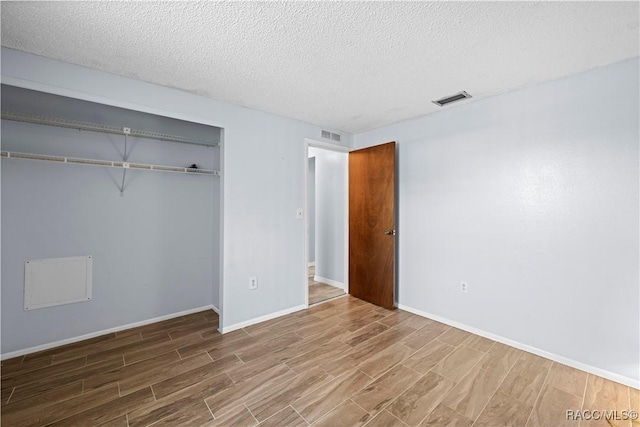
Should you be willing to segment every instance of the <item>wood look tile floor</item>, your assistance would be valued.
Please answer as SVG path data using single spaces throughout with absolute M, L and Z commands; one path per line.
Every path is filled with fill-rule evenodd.
M 2 426 L 257 426 L 468 426 L 565 426 L 580 427 L 605 426 L 632 427 L 631 421 L 566 421 L 566 411 L 583 409 L 640 410 L 640 391 L 400 310 L 389 311 L 348 296 L 223 335 L 217 333 L 218 316 L 210 310 L 84 341 L 1 362 Z
M 309 301 L 310 305 L 345 295 L 345 290 L 320 282 L 314 280 L 315 276 L 315 266 L 311 266 L 308 270 Z

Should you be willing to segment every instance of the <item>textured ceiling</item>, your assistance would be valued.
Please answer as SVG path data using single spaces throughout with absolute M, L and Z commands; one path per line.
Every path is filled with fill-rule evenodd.
M 430 101 L 465 89 L 477 99 L 571 74 L 639 55 L 639 2 L 274 2 L 2 2 L 2 45 L 56 59 L 191 92 L 216 99 L 351 132 L 358 132 L 440 110 Z

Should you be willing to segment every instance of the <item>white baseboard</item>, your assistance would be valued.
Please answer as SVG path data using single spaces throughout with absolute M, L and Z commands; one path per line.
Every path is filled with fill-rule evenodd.
M 339 288 L 344 290 L 345 288 L 344 283 L 335 281 L 335 280 L 330 279 L 316 275 L 314 277 L 314 281 L 320 282 L 329 285 Z
M 308 267 L 313 267 L 317 264 L 314 262 L 309 262 L 308 265 Z
M 217 308 L 212 305 L 209 305 L 157 317 L 137 322 L 102 330 L 83 335 L 65 339 L 45 344 L 5 353 L 0 355 L 0 360 L 4 360 L 49 349 L 64 345 L 81 341 L 99 336 L 149 324 L 158 322 L 210 309 L 219 314 Z
M 220 312 L 218 308 L 213 305 L 210 306 L 213 311 L 219 315 L 220 315 Z
M 306 309 L 308 305 L 301 305 L 283 310 L 254 318 L 231 325 L 224 327 L 220 326 L 219 331 L 223 334 L 227 333 L 249 326 L 269 320 L 299 311 Z
M 424 317 L 446 324 L 509 346 L 517 348 L 571 367 L 623 384 L 633 388 L 640 389 L 640 381 L 577 361 L 552 353 L 488 332 L 430 313 L 425 312 L 399 303 L 397 307 L 402 310 Z

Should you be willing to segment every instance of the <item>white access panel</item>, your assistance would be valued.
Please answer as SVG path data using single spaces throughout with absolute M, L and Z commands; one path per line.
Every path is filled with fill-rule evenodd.
M 24 309 L 28 310 L 66 304 L 91 300 L 92 278 L 92 256 L 86 256 L 76 257 L 56 258 L 25 261 L 25 278 Z

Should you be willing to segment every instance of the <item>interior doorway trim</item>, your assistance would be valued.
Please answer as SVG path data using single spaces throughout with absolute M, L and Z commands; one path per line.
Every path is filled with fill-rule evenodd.
M 309 216 L 307 211 L 308 207 L 308 162 L 309 148 L 311 147 L 348 154 L 352 148 L 312 139 L 306 138 L 304 140 L 305 145 L 303 162 L 304 168 L 303 192 L 304 196 L 304 237 L 303 242 L 304 260 L 304 276 L 302 282 L 304 284 L 305 308 L 309 308 L 309 295 L 308 276 L 309 254 L 308 248 L 309 240 Z M 349 210 L 349 166 L 347 161 L 346 166 L 345 195 L 344 224 L 345 222 L 344 243 L 344 289 L 346 294 L 349 294 Z

